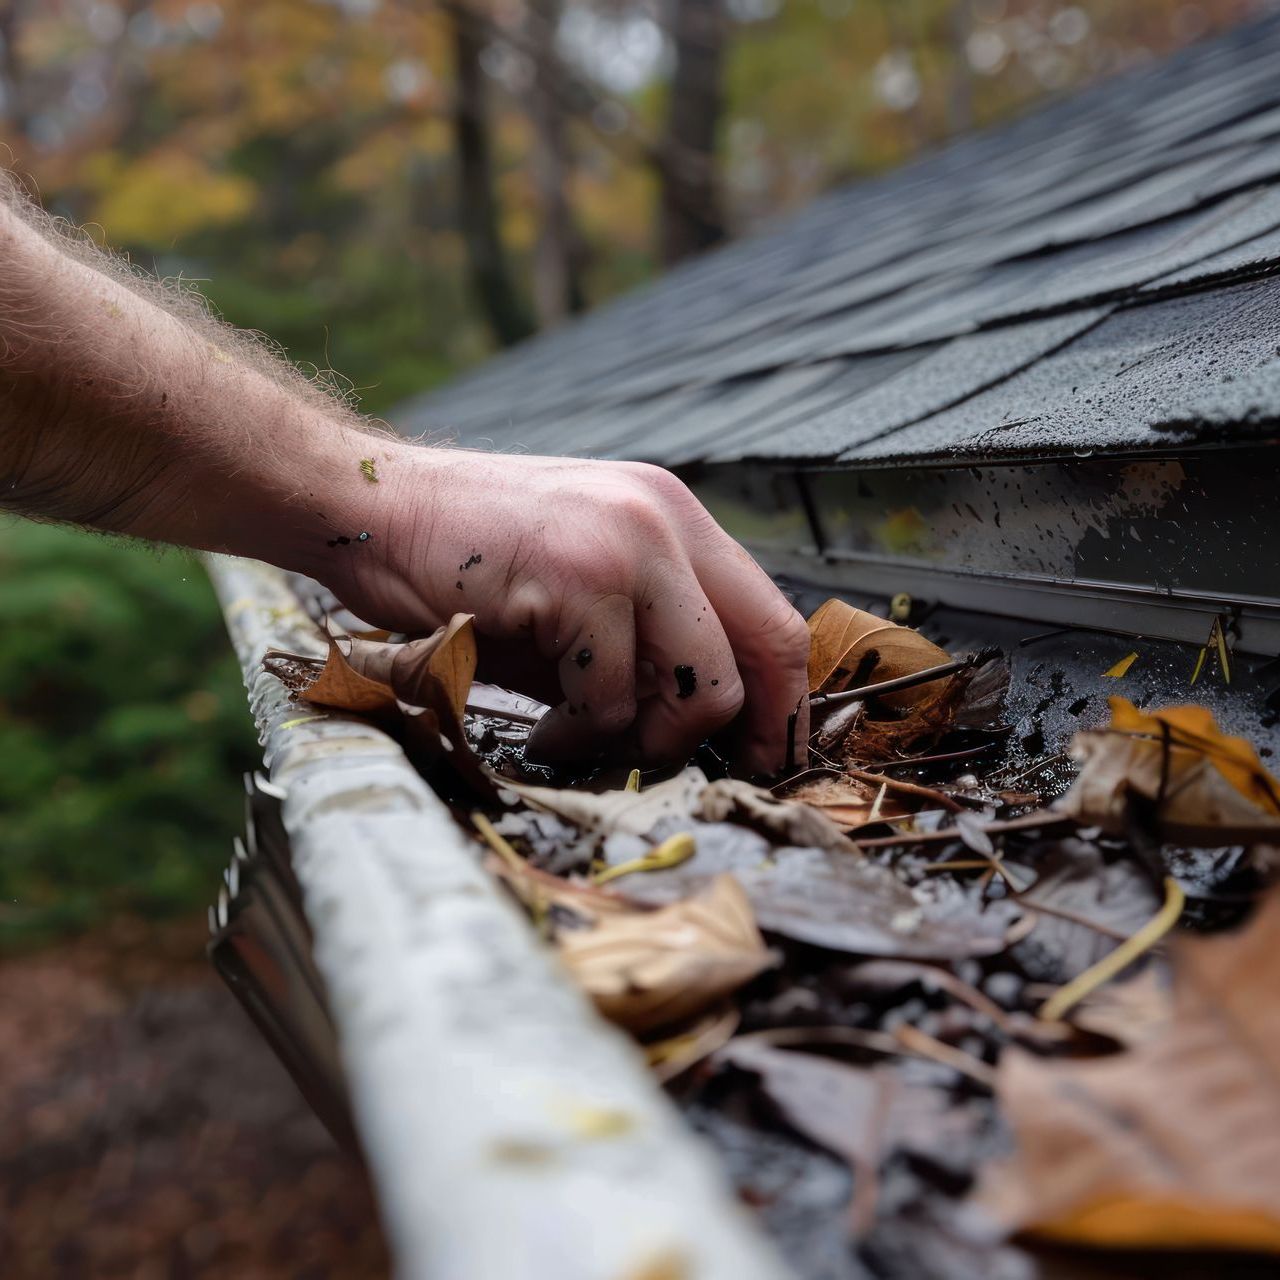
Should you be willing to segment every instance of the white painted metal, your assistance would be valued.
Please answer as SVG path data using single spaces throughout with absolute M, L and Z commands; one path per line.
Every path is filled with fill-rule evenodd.
M 341 1047 L 350 1097 L 399 1275 L 406 1280 L 779 1280 L 786 1272 L 729 1191 L 719 1169 L 652 1080 L 632 1044 L 598 1018 L 479 862 L 476 848 L 391 739 L 369 725 L 288 702 L 282 687 L 259 668 L 266 647 L 322 653 L 321 637 L 278 571 L 255 563 L 210 556 L 209 565 L 244 672 L 272 781 L 284 789 L 283 815 Z

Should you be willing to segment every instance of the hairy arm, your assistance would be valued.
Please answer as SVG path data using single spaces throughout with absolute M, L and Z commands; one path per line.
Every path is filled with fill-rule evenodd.
M 201 307 L 123 270 L 82 243 L 61 237 L 19 200 L 0 191 L 0 504 L 21 513 L 164 542 L 263 559 L 319 578 L 362 617 L 399 629 L 424 631 L 459 611 L 472 612 L 499 665 L 490 675 L 558 703 L 538 729 L 536 746 L 546 755 L 577 755 L 611 742 L 619 755 L 677 760 L 706 736 L 737 720 L 743 768 L 773 772 L 785 762 L 788 715 L 800 708 L 796 739 L 803 755 L 807 630 L 768 578 L 670 473 L 645 465 L 496 455 L 420 447 L 383 435 L 245 338 L 209 319 Z

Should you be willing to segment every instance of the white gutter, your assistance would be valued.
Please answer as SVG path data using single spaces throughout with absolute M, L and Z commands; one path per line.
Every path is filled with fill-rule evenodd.
M 340 1047 L 350 1103 L 374 1184 L 398 1275 L 403 1280 L 781 1280 L 788 1273 L 730 1192 L 720 1169 L 656 1085 L 632 1043 L 601 1020 L 480 863 L 477 849 L 390 738 L 359 720 L 289 702 L 285 689 L 259 667 L 267 647 L 323 655 L 325 642 L 278 570 L 252 562 L 210 556 L 208 563 L 245 676 L 271 779 L 284 793 L 283 816 Z

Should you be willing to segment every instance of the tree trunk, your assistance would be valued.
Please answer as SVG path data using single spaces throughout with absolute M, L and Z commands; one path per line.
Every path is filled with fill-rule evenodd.
M 534 259 L 534 299 L 540 326 L 548 327 L 585 308 L 581 277 L 585 256 L 583 243 L 575 225 L 568 196 L 568 186 L 571 164 L 564 113 L 555 81 L 563 74 L 555 43 L 564 0 L 529 0 L 529 39 L 535 70 L 535 82 L 529 108 L 535 136 L 533 169 L 540 210 L 540 224 Z
M 675 62 L 663 145 L 660 244 L 663 261 L 669 265 L 710 247 L 726 236 L 716 161 L 715 140 L 722 104 L 721 76 L 727 24 L 720 0 L 667 0 L 668 28 L 674 44 Z
M 464 4 L 450 5 L 453 24 L 456 84 L 453 117 L 455 154 L 458 172 L 458 210 L 472 282 L 479 303 L 496 340 L 507 347 L 530 335 L 535 329 L 515 287 L 500 237 L 498 201 L 494 185 L 488 103 L 480 57 L 484 44 L 484 26 L 479 18 L 468 12 Z

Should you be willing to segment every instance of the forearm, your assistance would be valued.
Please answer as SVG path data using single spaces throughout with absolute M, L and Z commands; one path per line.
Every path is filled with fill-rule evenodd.
M 230 334 L 171 314 L 156 300 L 124 283 L 103 260 L 103 271 L 56 243 L 0 199 L 0 503 L 24 513 L 187 546 L 250 555 L 313 571 L 330 541 L 359 535 L 374 483 L 360 462 L 387 448 L 387 441 L 362 431 L 360 421 L 249 357 Z

